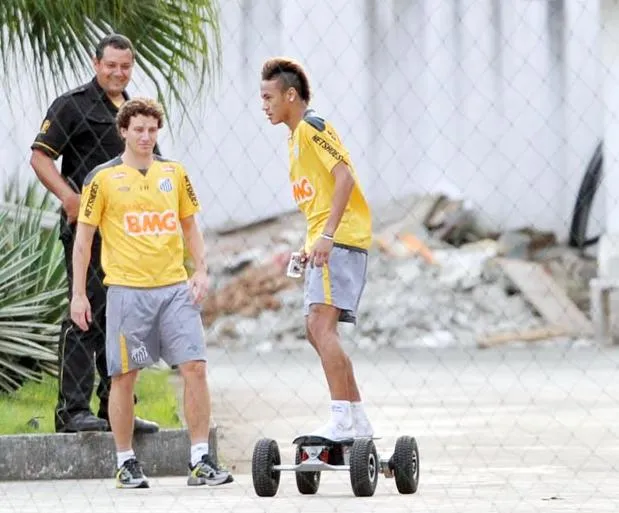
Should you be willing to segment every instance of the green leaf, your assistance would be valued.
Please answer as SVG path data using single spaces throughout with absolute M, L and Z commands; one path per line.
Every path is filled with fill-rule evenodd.
M 35 307 L 43 303 L 43 304 L 48 303 L 60 297 L 64 296 L 65 292 L 64 290 L 51 290 L 53 291 L 37 293 L 36 295 L 26 297 L 22 299 L 13 301 L 10 308 L 28 307 L 30 306 Z M 0 311 L 4 311 L 6 309 L 1 307 Z
M 35 207 L 45 205 L 46 197 L 35 194 L 36 187 L 27 187 L 23 197 L 17 201 L 10 215 L 0 213 L 0 390 L 14 391 L 26 380 L 39 380 L 43 372 L 57 375 L 57 351 L 60 328 L 59 323 L 67 304 L 66 274 L 64 270 L 64 254 L 58 239 L 58 227 L 48 231 L 41 226 L 42 210 Z M 34 208 L 26 207 L 30 203 Z
M 167 111 L 169 102 L 176 101 L 183 111 L 187 111 L 189 99 L 193 100 L 203 90 L 205 83 L 213 80 L 221 66 L 221 40 L 218 9 L 214 0 L 115 0 L 97 2 L 92 0 L 1 0 L 0 5 L 0 64 L 6 71 L 10 68 L 21 74 L 26 71 L 41 92 L 49 92 L 50 86 L 58 92 L 91 73 L 91 59 L 96 44 L 102 35 L 114 32 L 122 33 L 131 39 L 135 47 L 137 64 L 150 79 Z M 193 90 L 187 95 L 183 89 Z M 8 88 L 16 84 L 7 83 Z
M 40 348 L 40 345 L 35 342 L 44 342 L 50 344 L 50 345 L 56 342 L 58 338 L 59 332 L 43 334 L 21 330 L 12 330 L 0 328 L 0 347 L 2 347 L 3 339 L 23 342 L 24 345 L 36 349 Z
M 54 351 L 46 349 L 36 344 L 29 344 L 27 340 L 19 337 L 11 337 L 5 336 L 6 340 L 10 340 L 16 343 L 12 343 L 5 341 L 0 341 L 0 352 L 4 355 L 26 356 L 42 360 L 54 361 L 59 357 Z
M 40 323 L 34 322 L 0 322 L 0 331 L 4 328 L 17 328 L 34 329 L 42 331 L 59 331 L 59 326 L 55 324 Z

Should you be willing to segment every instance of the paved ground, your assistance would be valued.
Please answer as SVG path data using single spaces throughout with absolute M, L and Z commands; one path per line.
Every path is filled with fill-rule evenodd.
M 172 512 L 207 508 L 212 511 L 264 512 L 363 511 L 507 512 L 556 511 L 610 512 L 619 509 L 619 489 L 616 485 L 619 462 L 619 350 L 571 349 L 540 345 L 531 348 L 467 353 L 448 350 L 368 353 L 353 355 L 370 413 L 382 438 L 376 445 L 388 455 L 398 434 L 415 435 L 421 450 L 421 482 L 418 494 L 400 497 L 393 481 L 381 477 L 374 498 L 354 499 L 346 473 L 325 474 L 318 495 L 304 498 L 297 493 L 293 475 L 284 472 L 276 499 L 258 499 L 253 492 L 248 463 L 256 440 L 262 436 L 276 438 L 286 461 L 292 457 L 290 441 L 297 433 L 314 427 L 326 413 L 327 396 L 317 360 L 310 351 L 296 351 L 285 354 L 227 354 L 211 350 L 212 383 L 215 415 L 221 430 L 220 455 L 235 470 L 237 482 L 217 489 L 187 489 L 182 478 L 153 479 L 150 491 L 116 491 L 111 481 L 0 483 L 0 513 L 127 511 L 142 508 L 150 512 Z

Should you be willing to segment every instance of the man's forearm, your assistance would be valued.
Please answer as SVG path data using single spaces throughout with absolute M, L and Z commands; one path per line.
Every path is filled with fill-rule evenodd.
M 194 224 L 188 235 L 187 240 L 188 250 L 192 259 L 194 266 L 196 272 L 207 272 L 206 255 L 206 249 L 204 240 L 196 224 Z
M 30 162 L 38 178 L 45 187 L 61 201 L 71 194 L 75 193 L 62 177 L 52 159 L 38 150 L 34 150 Z
M 77 296 L 86 295 L 86 280 L 88 267 L 91 257 L 91 245 L 84 242 L 76 237 L 73 249 L 72 259 L 73 269 L 73 277 L 72 296 Z
M 354 179 L 346 169 L 345 173 L 343 172 L 336 175 L 335 184 L 335 189 L 329 216 L 322 231 L 325 233 L 332 236 L 337 230 L 355 184 Z

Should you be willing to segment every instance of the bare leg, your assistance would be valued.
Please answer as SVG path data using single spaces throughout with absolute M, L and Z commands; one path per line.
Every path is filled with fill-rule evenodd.
M 109 398 L 109 418 L 117 452 L 124 452 L 132 449 L 132 440 L 134 425 L 134 387 L 138 373 L 138 369 L 121 375 L 112 377 L 111 382 L 111 388 Z
M 209 436 L 211 408 L 210 396 L 206 376 L 206 362 L 202 361 L 192 361 L 179 365 L 179 369 L 185 383 L 184 392 L 184 411 L 192 445 L 208 442 Z
M 179 365 L 179 369 L 185 383 L 184 394 L 184 410 L 191 442 L 191 471 L 187 482 L 189 486 L 210 485 L 218 485 L 232 482 L 233 478 L 228 471 L 220 469 L 214 460 L 209 457 L 208 448 L 211 408 L 211 402 L 206 373 L 206 361 L 191 361 Z
M 343 400 L 353 402 L 360 402 L 360 396 L 351 361 L 342 348 L 337 330 L 337 323 L 339 318 L 340 310 L 330 305 L 314 304 L 310 308 L 310 312 L 307 319 L 307 335 L 310 342 L 319 354 L 330 392 L 332 400 Z

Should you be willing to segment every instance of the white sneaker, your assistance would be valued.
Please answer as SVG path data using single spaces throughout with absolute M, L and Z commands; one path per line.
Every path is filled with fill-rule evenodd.
M 348 426 L 342 425 L 331 420 L 327 423 L 308 434 L 311 436 L 316 436 L 325 438 L 332 441 L 339 441 L 354 438 L 354 432 L 352 425 Z
M 373 428 L 369 421 L 359 422 L 355 423 L 354 428 L 354 434 L 355 438 L 373 438 L 374 434 Z

